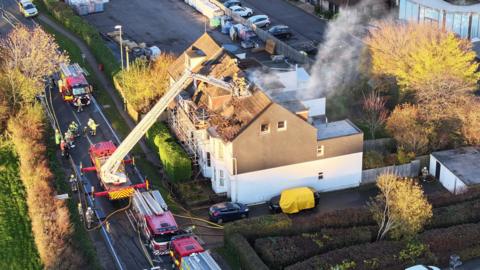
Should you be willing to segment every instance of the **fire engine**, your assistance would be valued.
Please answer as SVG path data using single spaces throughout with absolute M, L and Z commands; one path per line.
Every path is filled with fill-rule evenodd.
M 106 142 L 101 142 L 91 145 L 89 149 L 89 154 L 91 162 L 93 166 L 89 167 L 81 167 L 81 173 L 96 171 L 100 181 L 100 183 L 104 191 L 93 193 L 97 197 L 107 197 L 111 200 L 117 200 L 127 198 L 133 195 L 135 189 L 144 188 L 148 188 L 148 180 L 144 183 L 133 185 L 132 184 L 125 170 L 125 164 L 130 164 L 133 160 L 123 160 L 115 174 L 108 175 L 108 177 L 104 177 L 99 173 L 103 164 L 107 161 L 117 148 L 111 141 L 104 141 Z
M 77 106 L 79 100 L 83 105 L 89 105 L 91 101 L 90 95 L 92 91 L 92 87 L 86 79 L 87 72 L 78 65 L 77 63 L 69 65 L 62 63 L 60 66 L 60 78 L 58 81 L 58 87 L 64 101 L 72 104 L 75 106 Z
M 134 220 L 141 232 L 143 237 L 146 239 L 154 255 L 165 255 L 169 253 L 169 243 L 172 237 L 176 235 L 178 231 L 178 226 L 173 216 L 158 190 L 139 192 L 141 191 L 136 190 L 133 196 L 132 207 L 132 215 Z
M 172 268 L 176 268 L 182 270 L 219 270 L 221 269 L 210 254 L 210 252 L 205 250 L 196 239 L 193 235 L 187 234 L 172 237 L 170 248 L 170 255 L 173 261 Z

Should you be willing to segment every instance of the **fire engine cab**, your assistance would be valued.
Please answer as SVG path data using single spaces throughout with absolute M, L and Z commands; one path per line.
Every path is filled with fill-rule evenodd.
M 90 95 L 92 91 L 92 87 L 86 79 L 87 72 L 83 69 L 77 63 L 69 65 L 62 63 L 60 66 L 60 78 L 58 81 L 58 87 L 64 101 L 72 104 L 76 107 L 79 101 L 80 101 L 82 105 L 89 105 L 91 101 Z
M 106 161 L 115 151 L 117 147 L 113 143 L 112 141 L 104 141 L 91 145 L 89 149 L 90 159 L 93 165 L 90 167 L 81 167 L 81 173 L 96 171 L 101 185 L 104 189 L 104 191 L 93 193 L 97 197 L 107 197 L 111 200 L 125 199 L 133 195 L 135 189 L 144 188 L 148 188 L 148 180 L 144 183 L 133 185 L 126 172 L 125 168 L 125 164 L 129 164 L 133 162 L 132 160 L 122 160 L 119 169 L 116 174 L 111 176 L 111 178 L 104 177 L 99 173 L 102 166 Z
M 169 251 L 169 243 L 172 237 L 178 233 L 178 226 L 172 214 L 168 209 L 168 207 L 158 190 L 139 192 L 141 191 L 136 190 L 133 196 L 132 207 L 132 215 L 143 236 L 147 241 L 154 255 L 166 255 Z
M 176 269 L 185 270 L 195 269 L 196 270 L 222 270 L 211 256 L 209 251 L 205 251 L 203 247 L 198 242 L 194 236 L 189 234 L 185 234 L 173 237 L 172 238 L 170 248 L 170 255 L 173 261 L 172 268 Z

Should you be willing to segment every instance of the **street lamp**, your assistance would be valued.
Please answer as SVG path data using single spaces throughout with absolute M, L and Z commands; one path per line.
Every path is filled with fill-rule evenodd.
M 119 37 L 120 51 L 121 61 L 121 65 L 122 71 L 124 67 L 123 58 L 123 46 L 122 31 L 122 27 L 121 25 L 117 25 L 114 27 L 118 32 L 119 30 Z

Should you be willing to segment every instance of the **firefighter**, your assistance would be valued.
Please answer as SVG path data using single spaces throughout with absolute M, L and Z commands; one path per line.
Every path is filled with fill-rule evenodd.
M 79 135 L 78 134 L 78 124 L 74 121 L 72 121 L 69 126 L 68 130 L 75 136 Z
M 81 98 L 77 98 L 75 102 L 75 104 L 77 107 L 77 113 L 82 112 L 83 110 L 83 104 L 81 100 Z
M 65 156 L 65 151 L 66 143 L 62 138 L 60 144 L 61 155 L 64 156 Z
M 74 174 L 72 173 L 70 176 L 69 182 L 71 187 L 72 192 L 76 192 L 77 190 L 77 180 Z
M 93 222 L 94 216 L 94 212 L 91 207 L 88 207 L 85 214 L 87 224 L 87 228 L 90 228 Z
M 62 137 L 61 139 L 61 135 L 58 129 L 55 129 L 55 141 L 56 145 L 59 145 L 61 141 Z
M 87 123 L 87 124 L 90 129 L 90 134 L 93 136 L 97 135 L 96 134 L 96 130 L 99 125 L 95 123 L 95 121 L 91 118 L 90 117 Z
M 69 146 L 69 147 L 73 148 L 75 147 L 74 142 L 74 137 L 73 133 L 69 130 L 65 133 L 65 139 L 67 143 Z
M 83 136 L 86 137 L 87 137 L 88 127 L 89 126 L 84 126 L 83 131 Z

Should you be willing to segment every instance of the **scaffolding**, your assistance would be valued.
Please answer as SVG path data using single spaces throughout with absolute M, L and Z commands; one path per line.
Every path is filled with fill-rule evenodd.
M 201 160 L 202 155 L 200 147 L 203 143 L 203 139 L 199 137 L 200 130 L 204 130 L 207 126 L 209 116 L 207 110 L 203 108 L 199 108 L 191 101 L 178 96 L 176 99 L 176 105 L 168 114 L 168 121 L 170 126 L 183 147 L 191 159 L 194 165 L 198 165 L 200 158 Z

